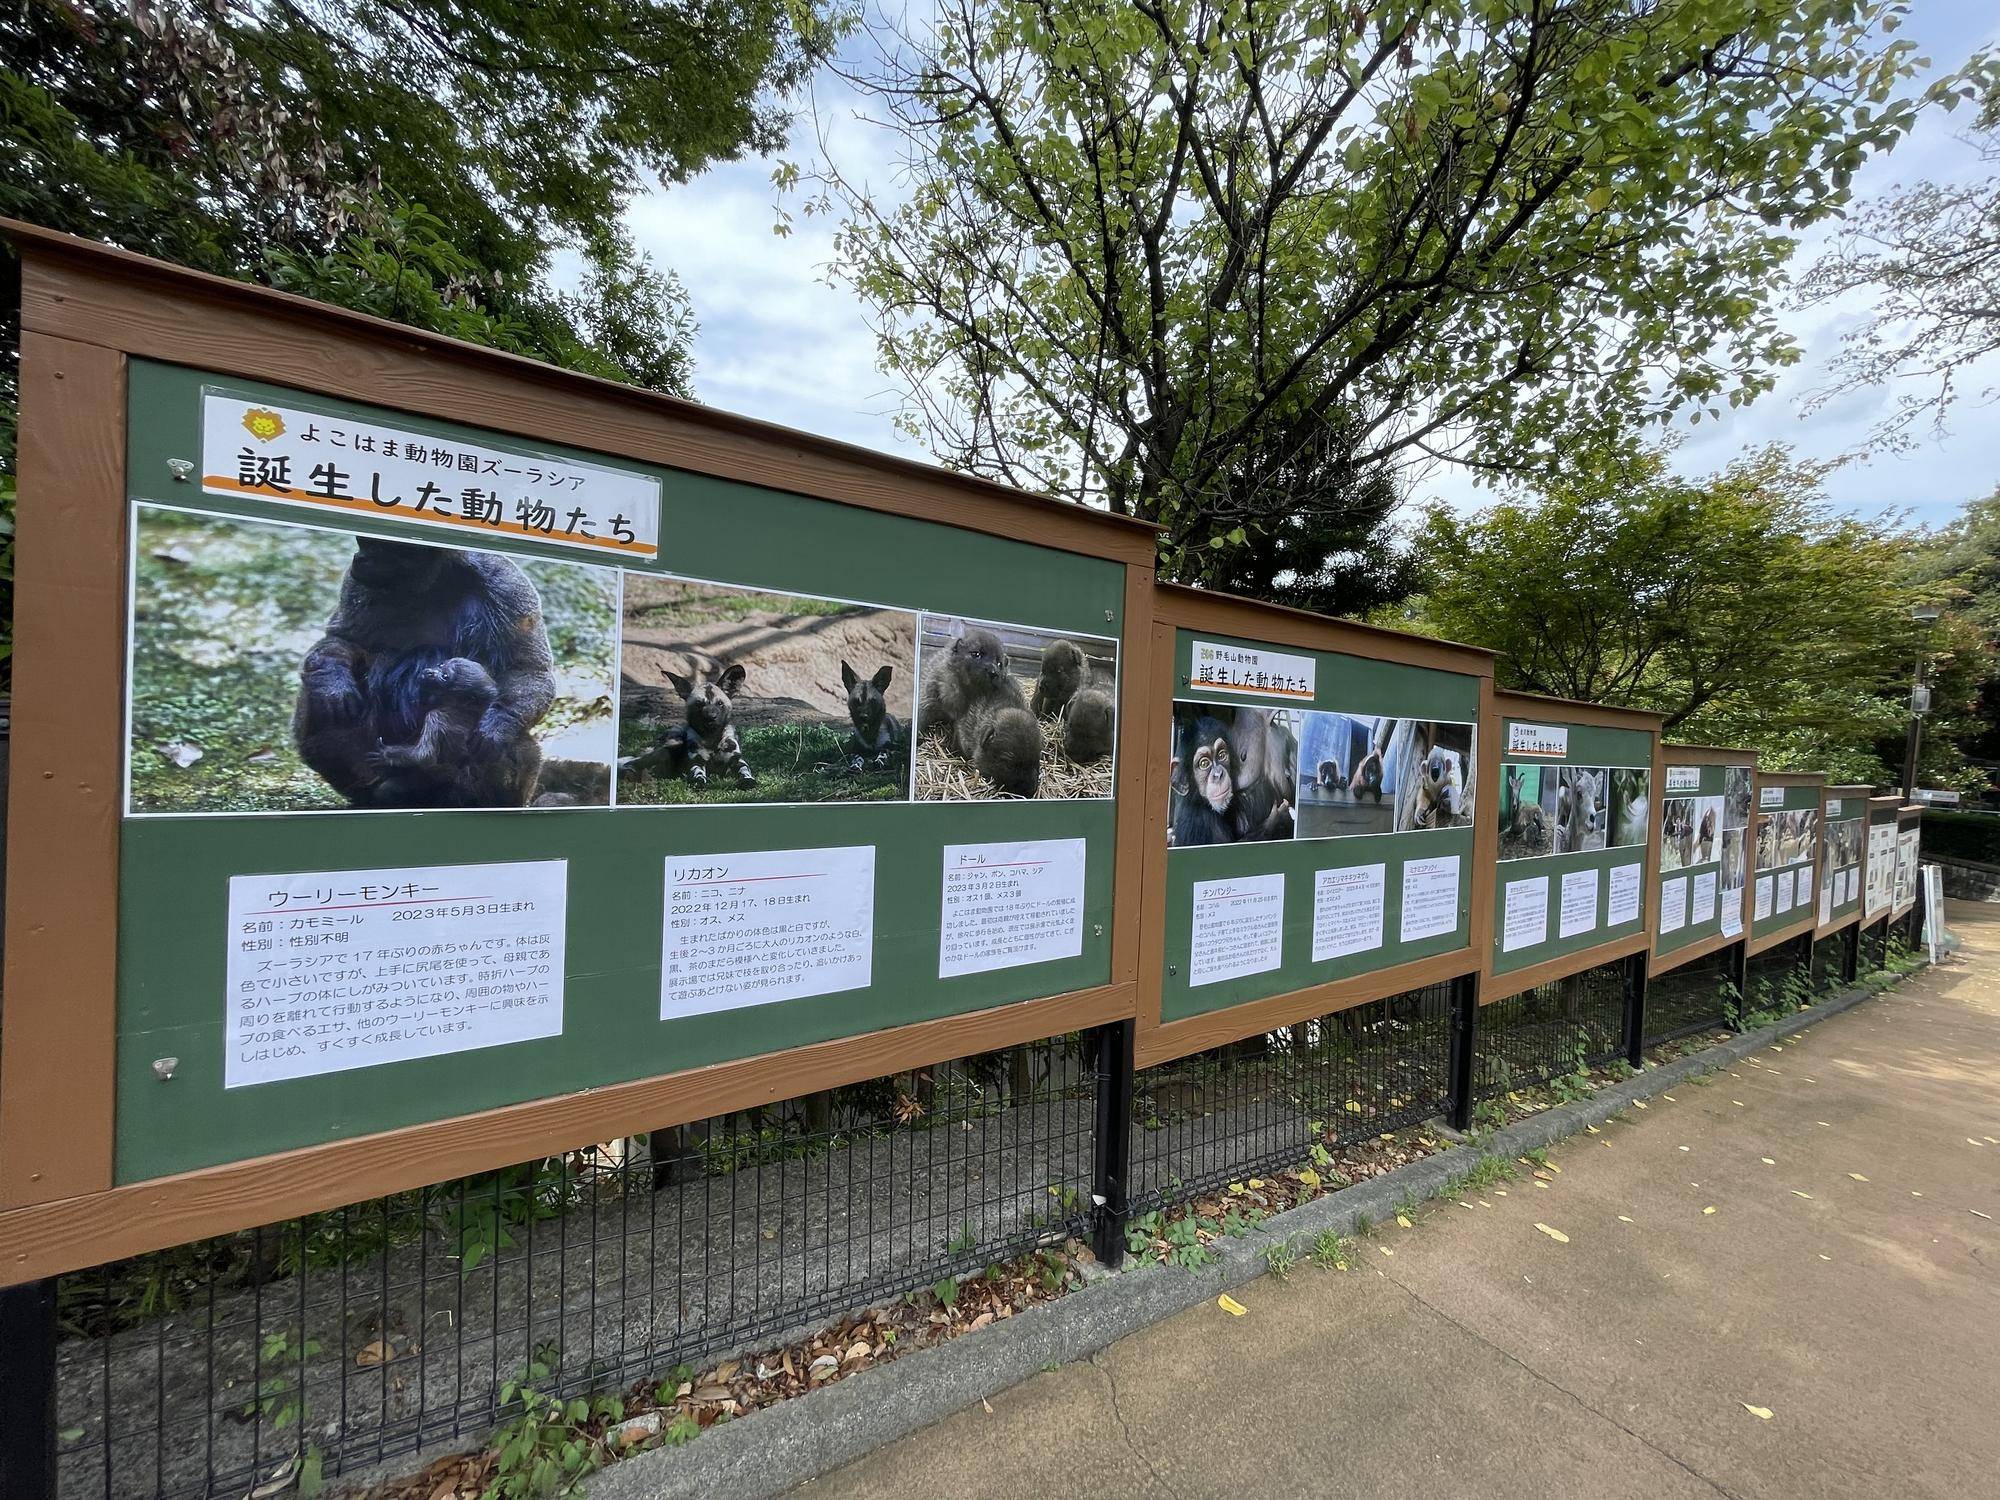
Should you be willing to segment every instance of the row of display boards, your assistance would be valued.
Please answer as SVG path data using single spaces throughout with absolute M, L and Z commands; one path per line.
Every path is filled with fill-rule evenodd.
M 1657 716 L 1497 691 L 1489 652 L 1155 582 L 1152 528 L 13 224 L 23 263 L 22 417 L 4 1034 L 0 1041 L 0 1285 L 1078 1028 L 1130 1021 L 1140 1068 L 1420 986 L 1452 981 L 1480 1003 L 1642 953 L 1655 973 L 1742 941 L 1750 951 L 1902 912 L 1915 897 L 1915 810 L 1807 775 L 1761 774 L 1750 752 L 1662 744 Z

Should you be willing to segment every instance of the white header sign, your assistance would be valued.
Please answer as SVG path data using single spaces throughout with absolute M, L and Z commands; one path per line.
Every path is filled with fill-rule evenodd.
M 1841 817 L 1843 810 L 1843 799 L 1834 798 L 1827 801 L 1825 807 L 1825 817 L 1831 819 Z
M 203 391 L 201 482 L 203 493 L 259 499 L 389 521 L 436 532 L 456 546 L 483 536 L 555 543 L 618 558 L 653 560 L 658 556 L 661 486 L 654 477 L 527 449 L 500 448 L 426 434 L 373 420 L 339 417 L 241 398 L 210 388 Z
M 1665 775 L 1665 791 L 1669 793 L 1680 792 L 1698 792 L 1700 784 L 1700 766 L 1668 766 Z
M 1510 755 L 1523 755 L 1561 757 L 1567 754 L 1568 727 L 1526 723 L 1514 721 L 1508 723 L 1506 753 Z
M 1309 702 L 1316 693 L 1316 659 L 1312 657 L 1196 639 L 1191 642 L 1189 688 L 1215 689 L 1257 696 Z
M 1759 805 L 1762 809 L 1782 808 L 1785 800 L 1785 788 L 1781 785 L 1771 785 L 1760 788 Z

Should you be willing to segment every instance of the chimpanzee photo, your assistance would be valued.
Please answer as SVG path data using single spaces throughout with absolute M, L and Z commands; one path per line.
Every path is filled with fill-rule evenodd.
M 1297 775 L 1297 744 L 1289 711 L 1178 701 L 1173 708 L 1173 764 L 1170 777 L 1169 846 L 1183 848 L 1223 843 L 1291 839 L 1294 827 L 1293 806 L 1287 795 Z
M 608 568 L 142 504 L 137 508 L 132 603 L 132 692 L 128 806 L 134 814 L 560 806 L 608 802 L 614 746 L 618 576 Z

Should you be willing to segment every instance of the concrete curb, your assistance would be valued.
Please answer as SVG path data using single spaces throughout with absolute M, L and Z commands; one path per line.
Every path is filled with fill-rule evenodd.
M 978 1332 L 868 1370 L 740 1420 L 718 1425 L 684 1448 L 651 1450 L 608 1467 L 586 1484 L 590 1500 L 695 1500 L 726 1493 L 734 1500 L 767 1500 L 1059 1364 L 1086 1358 L 1125 1336 L 1267 1274 L 1266 1250 L 1281 1243 L 1308 1244 L 1326 1229 L 1349 1235 L 1360 1218 L 1382 1222 L 1407 1202 L 1430 1199 L 1484 1156 L 1518 1157 L 1621 1114 L 1631 1106 L 1853 1007 L 1890 987 L 1895 979 L 1882 975 L 1769 1026 L 1632 1076 L 1583 1100 L 1560 1106 L 1276 1216 L 1241 1239 L 1217 1241 L 1218 1263 L 1194 1272 L 1153 1262 L 1103 1279 Z

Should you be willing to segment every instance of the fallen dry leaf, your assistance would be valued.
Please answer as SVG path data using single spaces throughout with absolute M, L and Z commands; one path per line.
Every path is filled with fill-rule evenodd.
M 1846 1174 L 1853 1180 L 1866 1183 L 1870 1180 L 1862 1174 L 1854 1172 Z
M 381 1365 L 390 1357 L 390 1348 L 385 1341 L 377 1339 L 364 1346 L 356 1355 L 356 1365 L 365 1367 Z
M 1407 1229 L 1412 1227 L 1411 1222 L 1406 1215 L 1399 1213 L 1395 1215 L 1395 1221 L 1399 1226 Z
M 1771 1409 L 1746 1403 L 1741 1403 L 1746 1411 L 1762 1420 L 1767 1421 L 1771 1420 L 1774 1415 Z
M 1245 1306 L 1226 1293 L 1218 1297 L 1217 1304 L 1222 1310 L 1233 1316 L 1242 1316 L 1248 1311 Z
M 1711 1215 L 1715 1214 L 1717 1210 L 1714 1206 L 1705 1206 L 1702 1211 L 1703 1215 Z
M 1630 1216 L 1622 1215 L 1623 1214 L 1617 1216 L 1618 1220 L 1625 1223 L 1634 1223 L 1635 1221 Z
M 1809 1201 L 1813 1198 L 1811 1194 L 1796 1189 L 1791 1190 L 1793 1195 Z
M 1544 1223 L 1537 1222 L 1535 1228 L 1557 1242 L 1567 1244 L 1570 1238 L 1563 1232 Z

